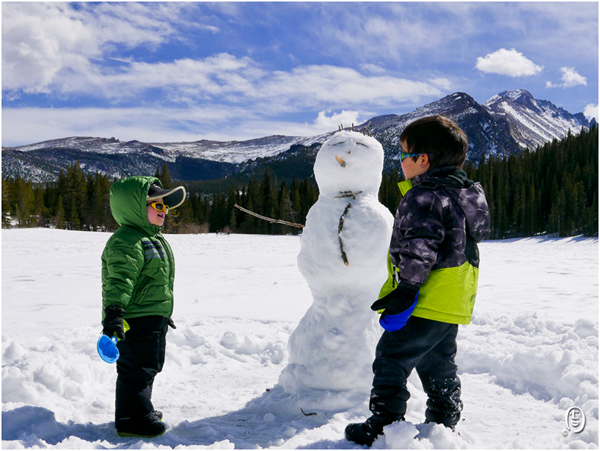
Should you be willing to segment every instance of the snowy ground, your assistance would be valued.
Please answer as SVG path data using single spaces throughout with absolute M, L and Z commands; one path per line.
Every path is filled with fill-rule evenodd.
M 345 424 L 368 416 L 366 399 L 354 408 L 341 412 L 311 411 L 308 399 L 305 411 L 310 417 L 293 407 L 276 382 L 287 361 L 286 340 L 311 303 L 311 294 L 295 263 L 300 249 L 299 237 L 188 235 L 168 235 L 177 263 L 175 320 L 178 328 L 168 334 L 167 362 L 156 380 L 153 399 L 171 429 L 161 437 L 151 440 L 117 437 L 113 421 L 115 369 L 99 359 L 94 348 L 100 329 L 100 255 L 109 234 L 34 229 L 2 231 L 2 339 L 3 361 L 2 392 L 2 447 L 113 448 L 358 448 L 342 438 Z M 480 287 L 473 323 L 460 329 L 457 361 L 463 385 L 464 417 L 454 433 L 436 425 L 422 425 L 426 399 L 416 375 L 411 375 L 407 421 L 386 428 L 386 436 L 376 441 L 372 448 L 598 448 L 598 239 L 523 239 L 483 242 Z M 586 429 L 577 435 L 566 431 L 565 414 L 571 406 L 581 406 L 587 417 Z

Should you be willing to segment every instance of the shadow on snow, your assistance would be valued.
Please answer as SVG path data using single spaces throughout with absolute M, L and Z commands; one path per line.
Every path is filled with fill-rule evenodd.
M 61 423 L 56 420 L 54 412 L 43 407 L 27 406 L 2 412 L 2 441 L 21 441 L 24 447 L 42 446 L 41 440 L 51 445 L 56 445 L 72 436 L 88 442 L 104 441 L 119 447 L 139 447 L 140 440 L 150 442 L 157 446 L 208 446 L 227 440 L 234 444 L 235 448 L 263 448 L 283 445 L 285 441 L 304 431 L 318 428 L 327 424 L 337 412 L 310 412 L 304 409 L 308 416 L 300 410 L 302 398 L 284 393 L 280 385 L 249 402 L 242 409 L 219 416 L 193 421 L 184 421 L 171 428 L 162 436 L 153 439 L 123 438 L 117 435 L 113 422 L 98 425 L 92 424 Z M 322 436 L 313 443 L 303 443 L 299 448 L 310 449 L 339 448 L 353 448 L 352 444 L 348 442 L 341 435 L 339 442 Z

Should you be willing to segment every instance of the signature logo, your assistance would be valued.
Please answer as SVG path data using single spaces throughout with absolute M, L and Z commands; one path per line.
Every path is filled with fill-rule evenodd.
M 568 436 L 569 431 L 575 434 L 577 434 L 583 431 L 585 427 L 586 422 L 586 418 L 584 413 L 582 409 L 578 407 L 574 406 L 569 409 L 566 414 L 566 422 L 567 430 L 563 431 L 563 436 Z

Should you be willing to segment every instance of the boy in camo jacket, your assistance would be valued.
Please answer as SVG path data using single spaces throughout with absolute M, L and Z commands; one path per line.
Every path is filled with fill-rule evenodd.
M 490 213 L 481 184 L 469 180 L 463 170 L 468 145 L 466 135 L 453 121 L 437 115 L 419 119 L 406 127 L 399 140 L 402 144 L 401 163 L 406 180 L 398 185 L 403 196 L 396 213 L 388 261 L 389 277 L 372 309 L 381 313 L 380 323 L 385 330 L 377 346 L 373 367 L 374 377 L 369 406 L 372 414 L 364 423 L 349 424 L 346 429 L 346 439 L 362 445 L 371 445 L 387 424 L 404 420 L 409 393 L 406 384 L 412 370 L 416 369 L 428 398 L 424 421 L 439 423 L 453 429 L 459 420 L 462 408 L 460 380 L 457 375 L 456 357 L 458 325 L 470 323 L 477 290 L 479 263 L 478 244 L 488 235 L 490 230 Z

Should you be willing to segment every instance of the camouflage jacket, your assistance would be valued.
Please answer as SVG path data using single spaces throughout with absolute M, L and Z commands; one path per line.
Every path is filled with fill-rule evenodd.
M 477 245 L 490 233 L 490 214 L 483 189 L 480 184 L 467 179 L 465 171 L 452 167 L 433 169 L 411 180 L 399 184 L 403 197 L 396 213 L 388 263 L 389 277 L 380 294 L 380 299 L 400 284 L 419 288 L 418 303 L 412 315 L 419 317 L 457 324 L 470 324 L 477 290 L 479 267 L 479 253 Z

